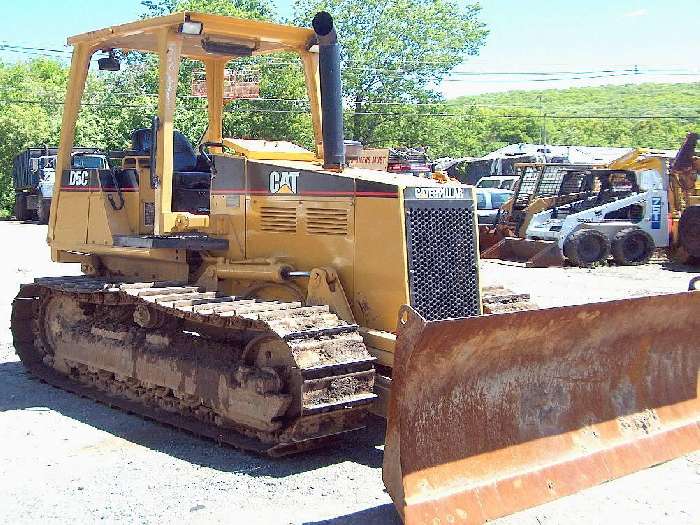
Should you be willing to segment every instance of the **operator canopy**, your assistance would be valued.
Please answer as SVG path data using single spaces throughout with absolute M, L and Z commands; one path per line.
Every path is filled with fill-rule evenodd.
M 286 51 L 302 52 L 309 50 L 314 41 L 315 35 L 313 30 L 266 22 L 193 12 L 181 12 L 173 14 L 115 26 L 70 37 L 67 41 L 69 45 L 86 44 L 97 50 L 108 50 L 116 48 L 135 51 L 158 52 L 162 45 L 158 41 L 164 31 L 181 34 L 182 39 L 182 55 L 194 59 L 204 59 L 219 56 L 235 57 Z

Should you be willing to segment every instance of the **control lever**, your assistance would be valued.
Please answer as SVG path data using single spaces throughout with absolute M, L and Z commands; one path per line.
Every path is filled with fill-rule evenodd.
M 210 169 L 212 175 L 212 179 L 214 179 L 217 173 L 215 168 L 211 154 L 207 150 L 211 147 L 218 147 L 223 148 L 226 146 L 221 142 L 205 141 L 199 145 L 198 149 L 200 154 L 204 157 Z

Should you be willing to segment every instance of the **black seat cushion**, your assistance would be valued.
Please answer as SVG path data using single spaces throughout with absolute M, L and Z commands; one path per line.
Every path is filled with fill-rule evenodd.
M 188 189 L 209 190 L 211 186 L 211 173 L 192 171 L 189 172 L 185 171 L 181 172 L 179 171 L 173 173 L 173 187 L 176 188 Z
M 141 128 L 133 131 L 131 135 L 132 149 L 135 155 L 142 156 L 150 155 L 152 142 L 151 139 L 151 130 L 147 128 Z
M 173 170 L 177 172 L 189 172 L 195 170 L 197 163 L 197 156 L 195 153 L 193 148 L 186 137 L 178 131 L 174 131 L 174 147 Z
M 192 146 L 187 138 L 179 131 L 175 130 L 173 133 L 173 170 L 177 172 L 187 172 L 204 171 L 205 166 L 198 162 L 198 158 Z M 152 140 L 150 128 L 141 128 L 132 132 L 132 149 L 136 155 L 140 155 L 147 156 L 151 154 L 152 148 Z

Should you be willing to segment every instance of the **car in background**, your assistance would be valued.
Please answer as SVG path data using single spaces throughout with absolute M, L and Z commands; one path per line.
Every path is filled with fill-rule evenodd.
M 478 182 L 476 186 L 478 188 L 493 188 L 500 189 L 513 190 L 515 184 L 519 177 L 515 176 L 487 176 L 481 178 Z
M 510 190 L 495 188 L 476 188 L 478 225 L 494 225 L 497 221 L 500 208 L 504 204 L 513 196 L 514 192 Z
M 399 174 L 407 174 L 420 177 L 429 178 L 432 176 L 432 169 L 426 153 L 423 148 L 397 148 L 389 150 L 388 163 L 387 171 Z

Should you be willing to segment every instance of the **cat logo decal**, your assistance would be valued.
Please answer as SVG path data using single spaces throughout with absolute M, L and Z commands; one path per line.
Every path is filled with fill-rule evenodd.
M 297 194 L 297 181 L 299 176 L 299 172 L 290 172 L 284 171 L 282 172 L 274 171 L 270 173 L 269 180 L 269 188 L 271 193 L 276 194 Z

